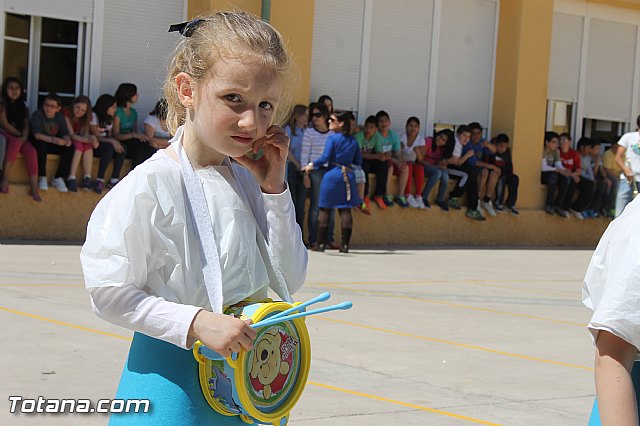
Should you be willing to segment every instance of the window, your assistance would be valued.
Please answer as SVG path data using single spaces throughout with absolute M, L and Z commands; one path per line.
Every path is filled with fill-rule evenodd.
M 26 87 L 28 76 L 29 43 L 31 24 L 31 20 L 29 16 L 18 15 L 7 13 L 5 21 L 4 51 L 3 68 L 3 79 L 8 76 L 14 76 L 20 79 Z
M 613 121 L 585 118 L 583 128 L 583 136 L 598 139 L 602 141 L 602 146 L 606 147 L 613 143 L 617 142 L 625 132 L 625 123 Z
M 573 103 L 556 100 L 549 100 L 547 106 L 547 116 L 546 131 L 553 131 L 560 134 L 565 132 L 571 134 L 573 128 L 572 124 L 573 120 L 573 113 L 574 107 Z
M 54 19 L 42 18 L 41 33 L 38 90 L 38 106 L 49 92 L 57 92 L 63 99 L 63 103 L 70 102 L 78 91 L 77 81 L 82 74 L 78 68 L 79 51 L 80 23 L 76 22 Z
M 27 91 L 27 102 L 32 110 L 38 107 L 49 92 L 57 92 L 63 100 L 63 104 L 69 103 L 78 94 L 84 92 L 85 45 L 86 31 L 86 24 L 74 21 L 5 13 L 3 77 L 16 76 L 22 81 Z
M 435 123 L 434 126 L 434 134 L 442 130 L 448 129 L 449 130 L 453 131 L 456 129 L 456 125 L 452 124 L 440 123 Z

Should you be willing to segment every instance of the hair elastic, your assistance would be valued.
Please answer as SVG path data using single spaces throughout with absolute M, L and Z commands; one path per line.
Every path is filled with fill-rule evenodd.
M 182 36 L 187 37 L 191 37 L 196 29 L 201 23 L 206 22 L 206 19 L 200 18 L 178 24 L 174 24 L 170 26 L 168 32 L 179 32 Z

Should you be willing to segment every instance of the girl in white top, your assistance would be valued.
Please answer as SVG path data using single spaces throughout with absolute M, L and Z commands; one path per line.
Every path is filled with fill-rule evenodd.
M 631 182 L 635 180 L 636 185 L 640 185 L 640 114 L 637 118 L 637 127 L 636 131 L 624 134 L 617 143 L 618 147 L 616 154 L 615 161 L 622 170 L 616 198 L 616 217 L 620 216 L 626 206 L 633 198 L 633 191 Z
M 170 132 L 168 130 L 166 122 L 167 114 L 167 104 L 166 99 L 163 98 L 158 101 L 155 106 L 153 111 L 151 111 L 144 121 L 144 134 L 148 139 L 150 146 L 156 149 L 164 149 L 168 147 L 171 136 Z
M 110 424 L 190 424 L 243 425 L 238 416 L 227 417 L 213 412 L 200 390 L 195 359 L 189 350 L 196 339 L 223 356 L 251 347 L 256 332 L 243 320 L 222 314 L 224 308 L 246 299 L 262 300 L 270 286 L 285 300 L 302 285 L 306 275 L 307 255 L 295 217 L 294 207 L 284 178 L 289 141 L 284 131 L 273 124 L 277 111 L 286 113 L 279 104 L 290 62 L 280 35 L 270 25 L 248 14 L 221 12 L 177 26 L 182 35 L 165 84 L 169 130 L 175 135 L 169 148 L 161 150 L 122 180 L 98 205 L 91 218 L 81 256 L 86 285 L 96 314 L 109 321 L 136 331 L 116 398 L 150 398 L 152 409 L 149 413 L 113 415 Z
M 421 196 L 425 186 L 424 177 L 424 168 L 421 162 L 424 158 L 425 152 L 425 139 L 420 133 L 420 120 L 416 117 L 411 117 L 407 120 L 406 127 L 406 132 L 400 139 L 403 159 L 407 165 L 408 170 L 404 192 L 408 204 L 412 207 L 422 209 L 427 209 Z

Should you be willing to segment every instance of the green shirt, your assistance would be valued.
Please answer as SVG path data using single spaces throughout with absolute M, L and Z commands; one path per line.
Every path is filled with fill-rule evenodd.
M 364 131 L 360 131 L 354 135 L 354 136 L 360 147 L 362 153 L 382 153 L 382 138 L 379 132 L 377 130 L 370 139 L 365 139 Z
M 390 129 L 389 128 L 388 134 L 386 137 L 380 133 L 382 141 L 381 145 L 382 153 L 399 151 L 401 148 L 400 139 L 397 133 Z
M 132 133 L 138 130 L 133 128 L 136 124 L 137 118 L 137 112 L 134 108 L 130 108 L 130 114 L 128 117 L 122 107 L 118 107 L 116 111 L 115 116 L 119 118 L 120 123 L 119 134 L 125 134 Z

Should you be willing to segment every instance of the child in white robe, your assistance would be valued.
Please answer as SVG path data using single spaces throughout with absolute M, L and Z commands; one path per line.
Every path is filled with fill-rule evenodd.
M 634 375 L 638 381 L 638 368 L 633 368 L 640 344 L 640 226 L 640 197 L 627 206 L 622 215 L 611 223 L 603 235 L 593 255 L 583 282 L 583 303 L 594 312 L 588 326 L 596 347 L 595 366 L 595 379 L 597 399 L 590 424 L 596 424 L 622 426 L 627 425 L 638 425 L 637 395 L 634 389 Z
M 178 26 L 182 36 L 169 70 L 164 92 L 169 106 L 167 124 L 174 136 L 169 146 L 135 169 L 102 199 L 92 215 L 81 257 L 85 280 L 97 316 L 135 331 L 130 353 L 117 392 L 116 399 L 150 398 L 150 413 L 126 413 L 111 416 L 111 424 L 243 424 L 241 418 L 219 415 L 209 407 L 199 387 L 196 362 L 190 350 L 196 339 L 223 356 L 251 347 L 256 334 L 246 321 L 222 314 L 224 308 L 246 299 L 261 300 L 271 286 L 284 300 L 302 286 L 306 275 L 307 255 L 295 217 L 294 207 L 284 178 L 289 141 L 284 131 L 275 125 L 277 111 L 287 114 L 280 102 L 290 62 L 280 34 L 268 24 L 248 14 L 221 12 Z

